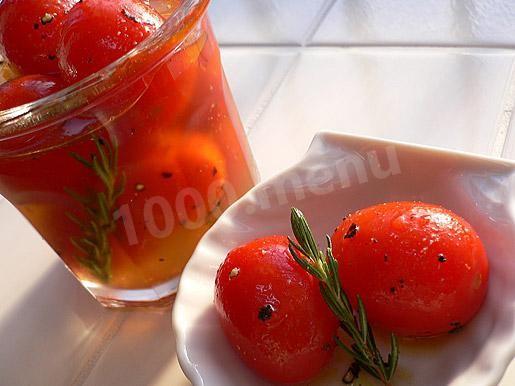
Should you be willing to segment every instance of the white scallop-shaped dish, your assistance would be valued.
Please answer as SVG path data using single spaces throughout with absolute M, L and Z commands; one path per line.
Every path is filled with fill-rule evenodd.
M 440 338 L 401 343 L 401 359 L 394 385 L 437 386 L 496 386 L 515 355 L 515 163 L 503 160 L 382 140 L 330 133 L 322 133 L 316 136 L 305 158 L 296 165 L 273 178 L 258 185 L 227 210 L 201 241 L 182 276 L 173 312 L 173 325 L 176 335 L 178 356 L 182 369 L 195 386 L 254 386 L 267 384 L 244 365 L 228 343 L 220 327 L 213 304 L 214 280 L 218 266 L 232 248 L 256 238 L 273 234 L 290 234 L 289 213 L 292 205 L 303 210 L 319 240 L 334 228 L 345 214 L 377 203 L 402 200 L 419 200 L 443 205 L 467 219 L 477 231 L 485 244 L 491 264 L 491 275 L 487 299 L 477 317 L 459 333 Z M 335 359 L 311 385 L 340 385 L 347 359 L 339 353 Z M 362 376 L 362 384 L 375 384 Z M 507 385 L 515 385 L 514 379 L 502 382 Z

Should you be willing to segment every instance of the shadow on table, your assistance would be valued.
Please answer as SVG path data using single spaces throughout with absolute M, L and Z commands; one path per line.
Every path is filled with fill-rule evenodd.
M 117 311 L 104 309 L 82 288 L 80 284 L 64 267 L 60 262 L 56 261 L 32 287 L 0 321 L 0 385 L 40 385 L 67 386 L 77 384 L 111 385 L 149 385 L 164 366 L 171 362 L 175 353 L 168 312 L 145 312 Z

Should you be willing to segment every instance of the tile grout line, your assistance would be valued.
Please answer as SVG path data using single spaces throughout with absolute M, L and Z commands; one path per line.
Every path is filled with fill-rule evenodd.
M 496 134 L 491 149 L 490 154 L 495 157 L 503 157 L 506 153 L 506 147 L 509 141 L 510 125 L 513 119 L 513 111 L 515 107 L 515 60 L 513 60 L 509 74 L 507 83 L 502 103 L 502 109 L 498 118 L 495 129 Z
M 302 39 L 301 45 L 304 46 L 309 45 L 313 38 L 316 34 L 334 6 L 337 0 L 326 0 L 325 2 L 319 11 L 314 21 L 308 29 Z
M 228 42 L 224 43 L 219 43 L 220 48 L 265 49 L 280 49 L 284 48 L 297 49 L 315 49 L 326 48 L 330 49 L 371 48 L 397 48 L 420 49 L 469 49 L 481 49 L 487 51 L 492 50 L 515 51 L 515 45 L 503 45 L 499 44 L 485 45 L 478 44 L 474 45 L 444 44 L 436 44 L 424 43 L 416 44 L 412 43 L 408 44 L 400 43 L 354 43 L 326 44 L 320 43 L 303 45 L 299 43 L 298 44 L 290 43 L 275 43 L 269 42 L 263 43 L 259 42 L 239 43 L 233 43 Z
M 70 383 L 71 386 L 81 386 L 85 384 L 94 368 L 95 368 L 100 359 L 114 339 L 118 333 L 129 314 L 121 310 L 109 324 L 105 332 L 101 336 L 98 342 L 94 346 L 90 353 L 85 354 L 86 358 L 84 364 L 73 377 Z M 111 314 L 111 310 L 107 310 L 107 315 Z
M 259 119 L 269 105 L 276 94 L 288 76 L 297 64 L 303 51 L 299 51 L 295 55 L 281 77 L 278 79 L 276 84 L 271 86 L 271 90 L 262 103 L 259 104 L 255 109 L 253 114 L 248 120 L 246 124 L 247 129 L 246 133 L 249 137 Z M 337 0 L 327 0 L 322 7 L 318 14 L 316 19 L 303 38 L 301 46 L 292 45 L 294 47 L 302 47 L 312 39 L 333 7 Z
M 300 57 L 301 53 L 296 53 L 291 62 L 287 67 L 283 74 L 279 78 L 274 85 L 271 86 L 271 91 L 265 96 L 263 101 L 256 106 L 253 113 L 249 118 L 245 124 L 247 137 L 251 134 L 257 122 L 266 109 L 270 104 L 272 100 L 288 76 L 296 65 Z

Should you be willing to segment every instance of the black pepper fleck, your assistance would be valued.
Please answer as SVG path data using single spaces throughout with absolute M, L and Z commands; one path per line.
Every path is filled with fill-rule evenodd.
M 164 262 L 165 260 L 165 259 L 161 257 L 160 259 L 159 257 L 159 262 Z
M 441 253 L 439 254 L 438 255 L 438 261 L 441 263 L 443 263 L 447 261 L 446 257 Z
M 168 179 L 172 177 L 173 175 L 173 173 L 165 171 L 166 172 L 164 172 L 161 174 L 164 179 Z
M 354 238 L 359 230 L 359 226 L 358 226 L 354 223 L 352 223 L 346 233 L 344 237 L 344 239 Z
M 33 27 L 34 27 L 35 30 L 38 30 L 39 28 L 39 23 L 34 23 Z
M 454 321 L 456 322 L 451 322 L 450 325 L 452 327 L 451 330 L 448 331 L 449 334 L 453 334 L 457 333 L 463 329 L 463 325 L 458 321 Z
M 358 378 L 360 371 L 360 367 L 357 362 L 353 362 L 349 367 L 342 379 L 342 383 L 345 384 L 349 384 L 347 385 L 353 384 L 356 379 Z
M 396 288 L 395 287 L 391 287 L 390 289 L 390 293 L 392 293 L 392 294 L 396 292 Z
M 55 55 L 49 54 L 48 57 L 49 60 L 53 61 L 57 59 L 57 56 Z
M 213 167 L 212 171 L 212 175 L 215 176 L 216 176 L 216 175 L 218 172 L 217 168 L 215 167 Z
M 105 145 L 105 143 L 104 139 L 100 138 L 98 138 L 98 143 L 103 146 Z
M 387 262 L 389 259 L 389 257 L 386 253 L 384 256 L 384 262 Z
M 268 304 L 263 307 L 261 307 L 258 313 L 258 319 L 260 319 L 262 321 L 266 321 L 270 319 L 272 315 L 272 314 L 275 310 L 273 306 L 269 304 Z

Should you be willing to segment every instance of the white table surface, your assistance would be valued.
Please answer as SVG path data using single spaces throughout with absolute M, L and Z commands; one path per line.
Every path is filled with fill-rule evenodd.
M 515 124 L 512 115 L 515 97 L 515 2 L 508 0 L 435 0 L 417 1 L 395 0 L 213 0 L 210 12 L 222 49 L 224 65 L 263 178 L 268 178 L 301 158 L 315 132 L 325 129 L 364 134 L 515 159 Z M 2 247 L 0 293 L 0 385 L 177 386 L 189 385 L 177 362 L 169 311 L 114 311 L 102 309 L 76 282 L 41 238 L 5 200 L 0 197 L 0 243 Z M 500 385 L 515 386 L 515 361 Z

